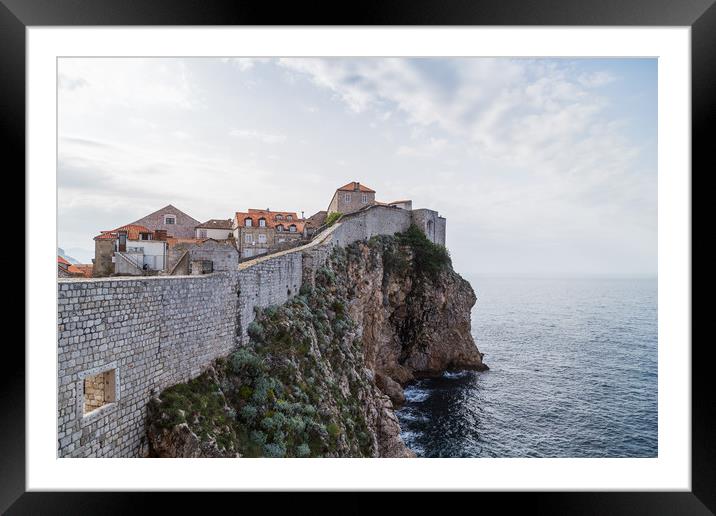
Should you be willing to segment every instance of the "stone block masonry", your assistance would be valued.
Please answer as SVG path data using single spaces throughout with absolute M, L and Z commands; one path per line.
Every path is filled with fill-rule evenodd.
M 413 218 L 410 211 L 380 206 L 346 216 L 306 245 L 237 264 L 234 270 L 221 261 L 218 272 L 203 275 L 58 279 L 58 436 L 58 457 L 141 457 L 148 453 L 145 434 L 146 406 L 151 396 L 170 386 L 196 377 L 215 360 L 248 341 L 247 328 L 254 318 L 256 308 L 283 303 L 298 293 L 304 282 L 313 283 L 316 270 L 322 266 L 334 245 L 342 246 L 380 234 L 390 235 L 408 228 Z M 104 391 L 100 393 L 100 381 L 92 378 L 104 378 Z
M 145 406 L 151 394 L 169 386 L 195 377 L 214 359 L 229 353 L 236 343 L 237 309 L 237 274 L 222 273 L 187 277 L 156 277 L 68 280 L 59 281 L 58 288 L 58 452 L 60 457 L 131 457 L 145 455 L 144 432 Z M 85 407 L 84 380 L 109 371 L 118 378 L 113 400 L 96 408 L 96 401 Z

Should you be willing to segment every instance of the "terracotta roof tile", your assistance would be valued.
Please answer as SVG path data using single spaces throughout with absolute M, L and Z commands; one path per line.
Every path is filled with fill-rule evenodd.
M 57 258 L 57 262 L 64 265 L 71 265 L 69 261 L 58 255 Z
M 375 193 L 375 191 L 369 188 L 358 182 L 351 182 L 337 189 L 340 191 L 355 191 L 357 186 L 359 191 L 369 193 Z
M 76 265 L 70 265 L 68 268 L 68 272 L 90 278 L 92 277 L 93 264 L 78 264 Z
M 118 232 L 123 231 L 127 231 L 127 240 L 140 240 L 140 233 L 149 233 L 153 234 L 153 231 L 144 226 L 135 224 L 128 224 L 109 231 L 101 231 L 100 235 L 96 236 L 94 240 L 103 239 L 114 239 L 118 237 Z
M 235 219 L 237 226 L 244 226 L 247 218 L 252 219 L 252 227 L 260 227 L 259 220 L 263 218 L 266 222 L 266 227 L 272 229 L 280 225 L 287 231 L 290 225 L 296 225 L 296 232 L 303 232 L 305 221 L 299 218 L 295 212 L 262 210 L 258 209 L 250 209 L 246 212 L 236 212 Z

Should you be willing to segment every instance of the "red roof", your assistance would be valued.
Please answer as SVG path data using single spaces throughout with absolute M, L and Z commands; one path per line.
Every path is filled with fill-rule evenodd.
M 92 274 L 93 264 L 78 264 L 76 265 L 71 265 L 68 267 L 68 271 L 74 274 L 81 275 L 84 277 L 91 278 Z
M 353 181 L 337 189 L 340 191 L 353 191 L 358 190 L 362 192 L 371 193 L 375 193 L 375 191 L 365 186 L 358 182 Z
M 71 265 L 69 261 L 58 255 L 57 258 L 57 262 L 64 265 Z
M 140 233 L 146 233 L 153 234 L 153 231 L 142 225 L 128 224 L 129 225 L 122 226 L 113 230 L 107 231 L 101 231 L 101 234 L 95 237 L 95 240 L 102 239 L 115 239 L 118 237 L 118 233 L 122 231 L 127 232 L 127 240 L 140 240 Z
M 296 232 L 303 232 L 304 226 L 304 221 L 298 217 L 295 212 L 263 210 L 259 209 L 249 209 L 248 212 L 236 212 L 235 219 L 237 226 L 243 227 L 247 218 L 252 220 L 252 227 L 260 227 L 259 220 L 263 218 L 266 222 L 265 227 L 273 229 L 277 226 L 283 226 L 284 230 L 288 231 L 289 226 L 296 225 Z

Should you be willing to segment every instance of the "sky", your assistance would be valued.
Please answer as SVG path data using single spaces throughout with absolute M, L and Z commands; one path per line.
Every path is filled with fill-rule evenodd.
M 467 274 L 534 275 L 657 275 L 657 59 L 359 58 L 64 58 L 58 60 L 58 245 L 82 263 L 92 263 L 95 234 L 133 221 L 170 203 L 201 222 L 253 208 L 303 212 L 306 217 L 326 208 L 336 188 L 356 180 L 376 190 L 378 200 L 412 199 L 414 208 L 432 208 L 448 219 L 446 240 L 456 271 Z

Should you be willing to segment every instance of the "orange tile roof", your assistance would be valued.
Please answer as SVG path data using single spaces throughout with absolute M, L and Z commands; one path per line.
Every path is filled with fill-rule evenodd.
M 68 267 L 68 271 L 74 274 L 81 275 L 85 277 L 91 278 L 92 276 L 93 264 L 78 264 L 76 265 L 71 265 Z
M 259 227 L 259 219 L 266 219 L 266 227 L 272 229 L 279 225 L 283 226 L 287 232 L 290 225 L 296 225 L 296 232 L 303 232 L 305 221 L 299 218 L 295 212 L 279 211 L 273 211 L 257 209 L 250 209 L 246 212 L 236 212 L 235 219 L 237 226 L 244 227 L 244 221 L 248 218 L 252 220 L 252 227 Z M 292 220 L 286 220 L 289 215 Z
M 144 226 L 135 224 L 128 224 L 109 231 L 101 231 L 100 235 L 96 236 L 94 240 L 103 239 L 114 239 L 118 237 L 118 232 L 123 231 L 127 231 L 127 240 L 140 240 L 140 233 L 149 233 L 153 234 L 153 231 Z
M 369 193 L 375 193 L 375 191 L 369 188 L 358 182 L 351 182 L 337 189 L 341 191 L 355 191 L 357 186 L 359 191 Z
M 57 262 L 64 265 L 71 265 L 69 261 L 58 255 L 57 258 Z

